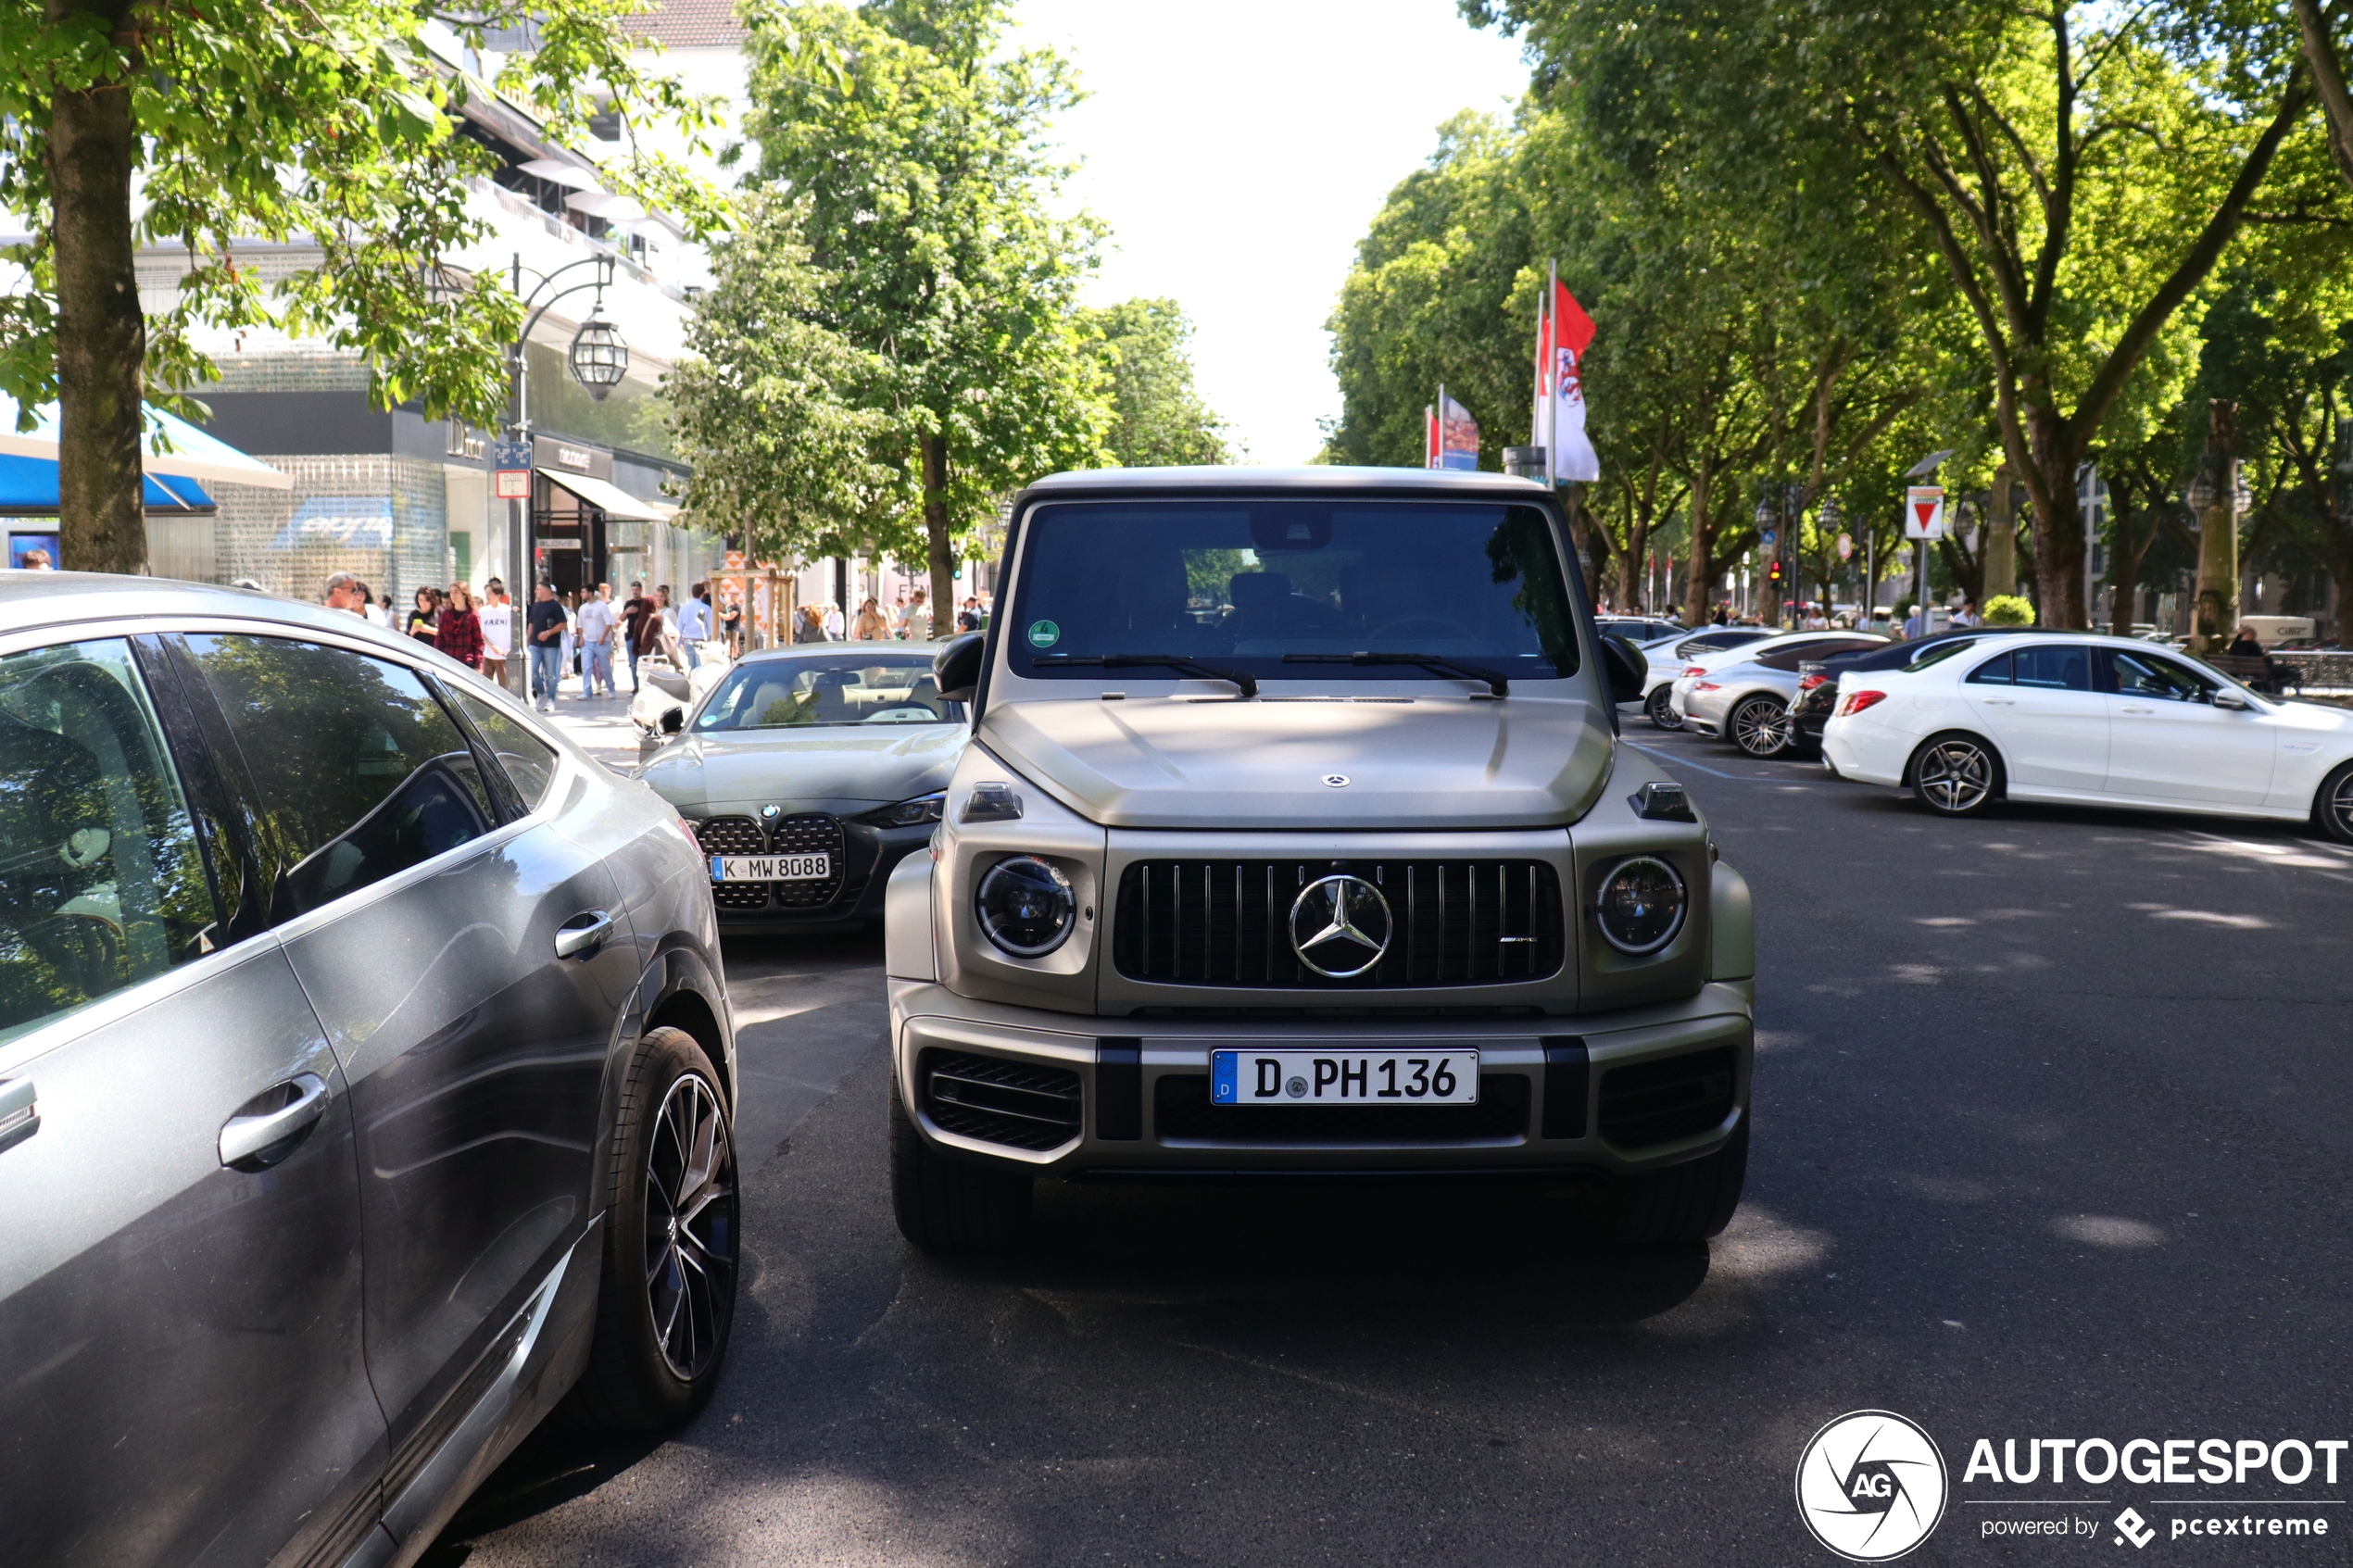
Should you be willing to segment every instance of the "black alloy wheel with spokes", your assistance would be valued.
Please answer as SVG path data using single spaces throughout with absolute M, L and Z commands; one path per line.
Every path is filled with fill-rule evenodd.
M 1777 756 L 1790 747 L 1792 726 L 1786 705 L 1772 696 L 1759 695 L 1743 698 L 1732 710 L 1728 726 L 1730 737 L 1744 753 L 1760 759 Z
M 1673 709 L 1671 700 L 1671 684 L 1662 684 L 1654 689 L 1643 704 L 1646 715 L 1655 727 L 1669 731 L 1681 730 L 1684 721 Z
M 717 1073 L 697 1041 L 678 1029 L 658 1027 L 640 1041 L 624 1085 L 610 1167 L 604 1270 L 590 1364 L 571 1395 L 571 1410 L 587 1425 L 623 1430 L 660 1429 L 683 1422 L 709 1398 L 722 1369 L 731 1329 L 739 1267 L 739 1220 L 731 1118 Z
M 1962 816 L 1980 811 L 2000 796 L 2002 786 L 2001 763 L 1990 746 L 1974 735 L 1949 734 L 1931 737 L 1915 756 L 1909 772 L 1913 794 L 1921 803 L 1941 815 Z
M 2348 761 L 2331 772 L 2318 792 L 2314 811 L 2316 824 L 2329 836 L 2341 843 L 2353 844 L 2353 761 Z

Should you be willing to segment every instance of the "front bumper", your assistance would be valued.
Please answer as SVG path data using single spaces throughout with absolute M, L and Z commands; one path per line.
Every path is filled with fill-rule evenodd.
M 843 931 L 877 922 L 882 918 L 887 881 L 900 861 L 929 843 L 932 824 L 883 829 L 848 818 L 839 820 L 843 841 L 844 873 L 834 895 L 821 903 L 786 907 L 773 900 L 754 909 L 733 908 L 715 900 L 717 922 L 722 932 L 737 935 Z
M 970 1000 L 931 982 L 891 981 L 893 1064 L 900 1095 L 927 1142 L 959 1155 L 1065 1178 L 1154 1175 L 1584 1172 L 1611 1176 L 1676 1164 L 1718 1148 L 1745 1115 L 1754 1050 L 1750 984 L 1716 982 L 1682 1001 L 1583 1017 L 1495 1020 L 1280 1020 L 1225 1022 L 1126 1018 L 1098 1020 Z M 1340 1108 L 1207 1110 L 1204 1087 L 1213 1048 L 1318 1047 L 1357 1050 L 1418 1046 L 1468 1047 L 1480 1052 L 1481 1115 L 1448 1116 L 1437 1109 L 1362 1112 Z M 1008 1120 L 1006 1135 L 1046 1146 L 1024 1148 L 973 1134 L 971 1105 L 934 1099 L 934 1073 L 975 1073 L 985 1079 L 1002 1062 L 1033 1084 L 1076 1093 L 1068 1131 L 1037 1135 L 1037 1127 Z M 942 1125 L 943 1110 L 967 1131 Z M 1428 1131 L 1405 1118 L 1428 1115 Z M 1305 1118 L 1330 1116 L 1328 1129 Z

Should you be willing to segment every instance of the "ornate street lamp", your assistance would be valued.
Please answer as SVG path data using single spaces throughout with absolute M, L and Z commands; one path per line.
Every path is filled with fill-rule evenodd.
M 568 358 L 573 375 L 593 399 L 601 403 L 625 376 L 629 360 L 628 349 L 617 328 L 602 314 L 600 299 L 588 319 L 580 326 L 569 348 Z

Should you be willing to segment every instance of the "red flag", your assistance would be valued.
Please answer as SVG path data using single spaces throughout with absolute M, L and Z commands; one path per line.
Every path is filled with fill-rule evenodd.
M 1569 349 L 1581 363 L 1586 348 L 1594 335 L 1594 324 L 1567 288 L 1554 280 L 1554 329 L 1558 344 Z

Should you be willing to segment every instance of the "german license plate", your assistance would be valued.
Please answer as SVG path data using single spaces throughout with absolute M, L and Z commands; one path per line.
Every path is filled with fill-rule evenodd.
M 713 882 L 767 882 L 824 880 L 832 875 L 829 853 L 775 856 L 729 856 L 710 858 L 711 877 Z
M 1344 1104 L 1476 1104 L 1478 1098 L 1478 1052 L 1471 1049 L 1419 1049 L 1375 1051 L 1270 1049 L 1263 1050 L 1214 1050 L 1212 1054 L 1212 1102 L 1220 1106 Z

